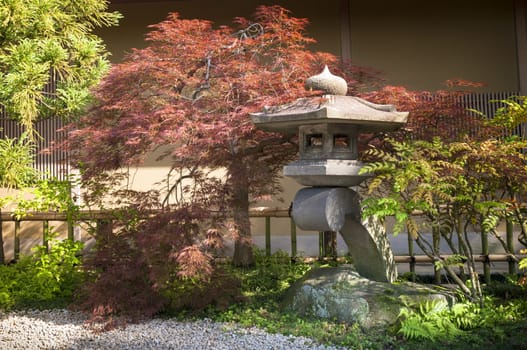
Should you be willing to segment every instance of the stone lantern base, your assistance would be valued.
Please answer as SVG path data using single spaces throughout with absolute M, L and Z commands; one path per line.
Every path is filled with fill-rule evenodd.
M 292 178 L 300 184 L 306 186 L 323 187 L 350 187 L 358 185 L 366 179 L 369 175 L 359 175 L 359 172 L 363 165 L 363 163 L 357 160 L 328 159 L 322 160 L 300 160 L 290 163 L 284 167 L 284 175 Z

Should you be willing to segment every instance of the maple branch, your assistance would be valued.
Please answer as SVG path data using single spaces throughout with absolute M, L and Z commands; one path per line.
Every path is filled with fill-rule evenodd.
M 194 177 L 195 173 L 198 169 L 198 165 L 195 165 L 191 168 L 189 173 L 185 175 L 181 175 L 177 180 L 169 189 L 166 196 L 165 197 L 162 202 L 161 206 L 164 207 L 168 204 L 169 198 L 172 193 L 177 187 L 181 185 L 181 184 L 185 179 L 189 179 Z M 172 170 L 174 169 L 173 167 Z

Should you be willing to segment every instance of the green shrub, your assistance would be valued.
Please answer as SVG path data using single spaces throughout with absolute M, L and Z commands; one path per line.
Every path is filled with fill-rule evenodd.
M 15 302 L 14 293 L 17 289 L 17 279 L 20 275 L 16 266 L 0 265 L 0 309 L 10 309 L 14 306 Z
M 35 253 L 31 256 L 23 257 L 17 264 L 0 266 L 0 308 L 5 310 L 22 307 L 44 307 L 57 304 L 64 305 L 72 300 L 74 293 L 80 285 L 83 279 L 83 274 L 80 268 L 80 259 L 78 255 L 83 246 L 82 242 L 73 242 L 69 240 L 53 241 L 48 251 L 45 246 L 39 246 L 34 249 Z
M 287 252 L 282 251 L 278 251 L 270 256 L 266 256 L 265 251 L 258 249 L 254 249 L 255 266 L 249 269 L 239 270 L 240 276 L 242 280 L 242 289 L 245 294 L 249 296 L 253 295 L 266 296 L 278 295 L 284 291 L 293 283 L 304 275 L 312 267 L 308 264 L 292 262 L 290 257 Z
M 174 279 L 172 282 L 162 289 L 161 293 L 167 300 L 165 312 L 172 313 L 184 312 L 196 314 L 210 308 L 217 310 L 225 310 L 231 305 L 244 300 L 241 290 L 241 283 L 238 277 L 219 268 L 218 267 L 206 281 L 188 278 L 186 279 Z
M 399 315 L 400 321 L 400 328 L 398 332 L 404 335 L 405 338 L 410 339 L 418 339 L 420 338 L 432 340 L 440 336 L 452 336 L 459 335 L 460 330 L 455 325 L 449 318 L 445 316 L 444 304 L 430 301 L 421 304 L 416 308 L 408 307 L 402 308 Z

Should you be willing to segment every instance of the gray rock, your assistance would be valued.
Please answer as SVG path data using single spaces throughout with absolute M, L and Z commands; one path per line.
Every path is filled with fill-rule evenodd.
M 363 328 L 370 328 L 376 326 L 384 326 L 394 324 L 401 309 L 407 303 L 418 303 L 428 300 L 436 300 L 446 307 L 452 303 L 454 299 L 445 293 L 441 293 L 430 287 L 408 282 L 392 284 L 372 281 L 362 277 L 350 265 L 315 269 L 309 273 L 300 281 L 291 287 L 283 302 L 284 309 L 298 313 L 305 316 L 332 319 L 344 322 L 360 324 Z

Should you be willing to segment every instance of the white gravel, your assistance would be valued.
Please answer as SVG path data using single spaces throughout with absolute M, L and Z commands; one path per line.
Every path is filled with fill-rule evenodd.
M 25 350 L 42 349 L 102 349 L 106 350 L 115 349 L 157 349 L 174 349 L 189 350 L 193 349 L 236 350 L 248 349 L 285 350 L 318 349 L 323 350 L 338 349 L 317 344 L 308 338 L 271 334 L 256 328 L 243 328 L 229 324 L 216 323 L 209 320 L 204 320 L 193 322 L 182 322 L 174 320 L 156 319 L 138 324 L 130 324 L 125 328 L 99 333 L 94 332 L 85 325 L 86 315 L 65 310 L 11 312 L 6 314 L 0 314 L 0 350 L 21 349 Z

